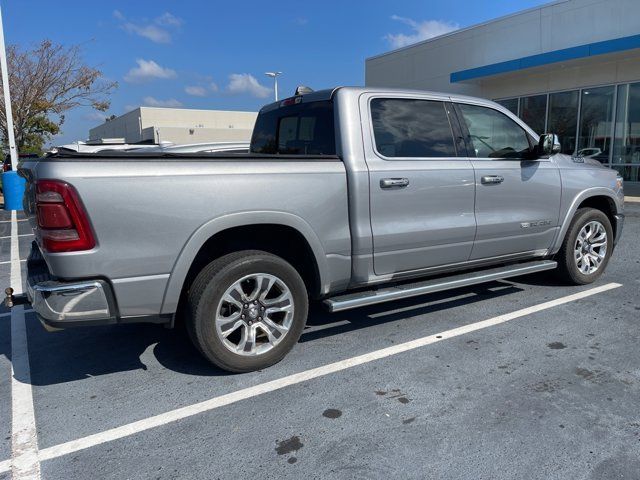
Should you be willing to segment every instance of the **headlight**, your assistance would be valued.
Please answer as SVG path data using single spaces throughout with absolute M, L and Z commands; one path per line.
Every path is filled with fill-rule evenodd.
M 616 189 L 621 190 L 623 189 L 623 185 L 624 181 L 622 176 L 618 175 L 616 178 Z

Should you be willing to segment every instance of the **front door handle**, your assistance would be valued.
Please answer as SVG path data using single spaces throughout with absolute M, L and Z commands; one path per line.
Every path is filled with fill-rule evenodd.
M 484 184 L 499 184 L 503 182 L 504 181 L 504 177 L 503 176 L 495 175 L 490 175 L 488 176 L 483 176 L 481 179 L 481 183 Z
M 403 188 L 409 185 L 409 178 L 386 178 L 380 180 L 380 187 L 384 189 L 395 188 Z

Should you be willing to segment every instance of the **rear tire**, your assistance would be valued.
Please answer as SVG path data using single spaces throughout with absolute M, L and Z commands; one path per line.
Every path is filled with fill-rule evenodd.
M 308 311 L 308 296 L 304 282 L 297 271 L 287 262 L 281 258 L 266 252 L 254 250 L 245 250 L 222 256 L 204 267 L 194 281 L 188 295 L 186 322 L 190 337 L 198 350 L 212 363 L 225 370 L 233 372 L 247 372 L 262 369 L 277 363 L 291 350 L 298 340 L 306 323 Z
M 560 250 L 557 255 L 558 267 L 557 273 L 561 279 L 571 284 L 580 285 L 592 283 L 600 277 L 608 264 L 613 248 L 613 232 L 610 220 L 602 211 L 591 208 L 582 208 L 577 211 L 570 225 Z

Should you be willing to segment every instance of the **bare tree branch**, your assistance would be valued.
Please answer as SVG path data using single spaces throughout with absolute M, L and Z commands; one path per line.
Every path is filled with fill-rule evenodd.
M 41 147 L 45 140 L 58 132 L 64 120 L 64 113 L 76 107 L 89 106 L 100 111 L 106 111 L 109 107 L 108 97 L 117 87 L 117 82 L 103 80 L 103 73 L 96 68 L 84 65 L 79 46 L 66 47 L 45 40 L 32 50 L 24 50 L 14 45 L 7 47 L 7 58 L 10 88 L 16 138 L 18 149 L 34 144 Z M 6 113 L 3 108 L 0 112 L 0 128 L 4 139 L 6 139 Z M 1 91 L 0 100 L 4 101 Z

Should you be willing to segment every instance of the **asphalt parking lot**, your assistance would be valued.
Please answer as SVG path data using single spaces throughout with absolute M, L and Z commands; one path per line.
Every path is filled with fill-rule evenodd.
M 295 478 L 451 478 L 639 479 L 640 469 L 640 203 L 627 204 L 625 232 L 605 275 L 594 285 L 573 288 L 559 284 L 548 274 L 530 276 L 337 314 L 315 309 L 298 345 L 283 362 L 264 371 L 239 375 L 226 374 L 205 363 L 182 332 L 151 325 L 126 325 L 46 332 L 32 313 L 25 312 L 26 338 L 23 346 L 12 335 L 20 318 L 0 308 L 0 479 L 11 478 L 12 437 L 12 408 L 31 411 L 41 474 L 44 479 Z M 11 215 L 3 211 L 0 216 L 0 287 L 11 284 Z M 13 243 L 24 260 L 32 239 L 27 223 L 17 214 Z M 12 348 L 28 348 L 28 370 L 12 364 Z M 15 398 L 30 388 L 34 406 Z

